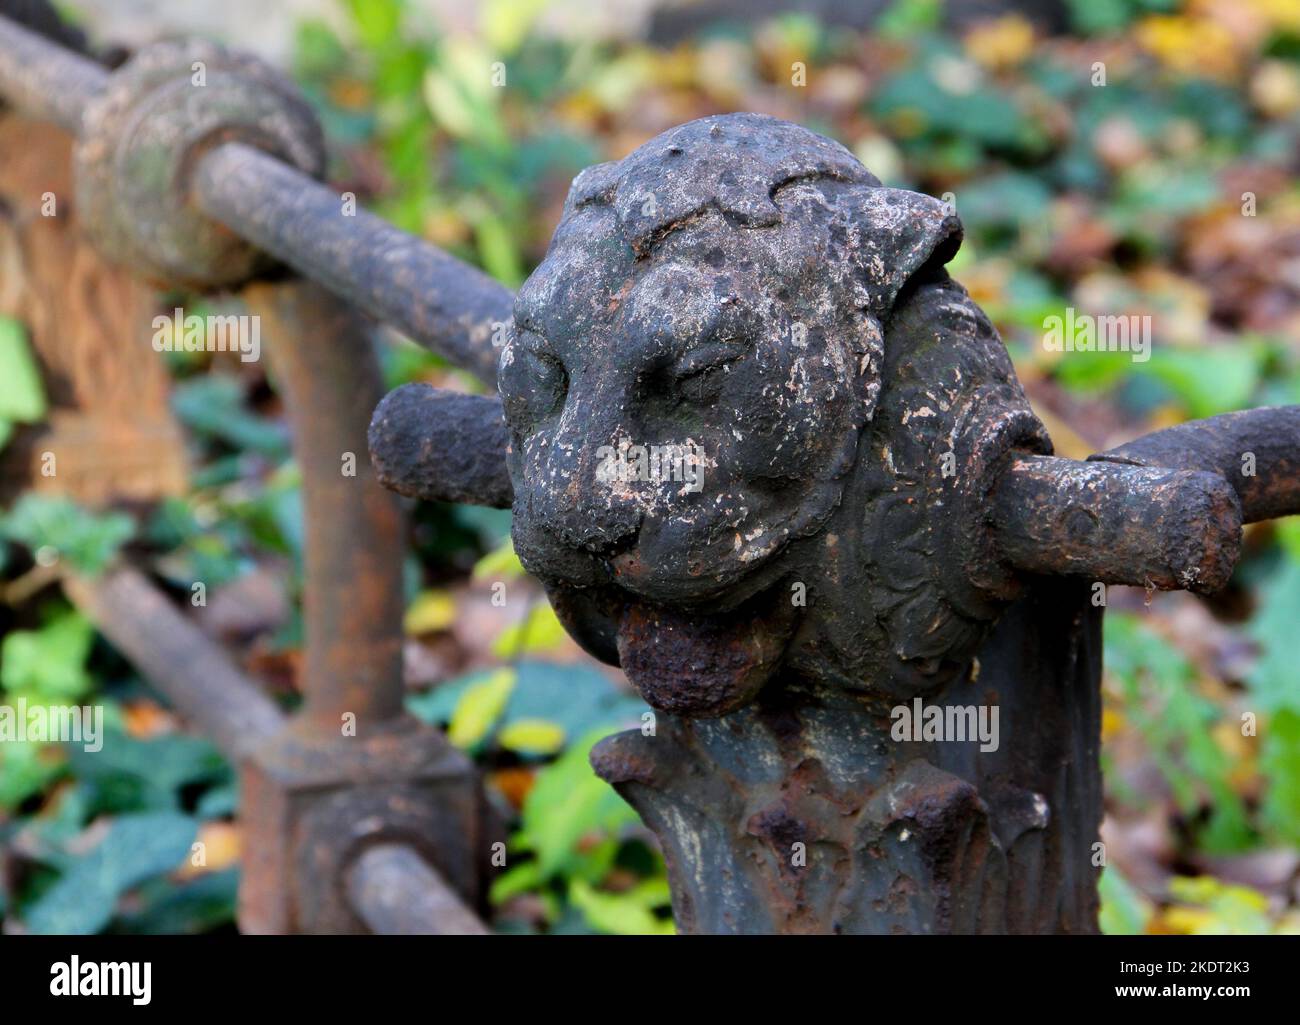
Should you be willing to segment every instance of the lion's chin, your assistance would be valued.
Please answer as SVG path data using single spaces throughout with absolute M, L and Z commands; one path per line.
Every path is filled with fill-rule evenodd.
M 620 665 L 651 707 L 670 714 L 694 718 L 720 716 L 736 710 L 753 700 L 777 671 L 798 622 L 788 601 L 756 601 L 729 614 L 697 615 L 640 601 L 629 601 L 616 631 Z
M 647 702 L 658 711 L 689 717 L 710 717 L 728 714 L 751 701 L 778 670 L 798 623 L 797 611 L 780 588 L 771 588 L 728 612 L 691 612 L 678 606 L 668 607 L 612 586 L 592 589 L 559 585 L 548 587 L 554 609 L 566 628 L 590 653 L 603 660 L 621 666 Z

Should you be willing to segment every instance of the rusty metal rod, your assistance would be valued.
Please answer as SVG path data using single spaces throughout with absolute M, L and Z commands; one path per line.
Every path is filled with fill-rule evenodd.
M 1300 513 L 1300 404 L 1233 412 L 1206 419 L 1191 421 L 1150 434 L 1089 458 L 1093 460 L 1136 465 L 1216 472 L 1232 485 L 1242 502 L 1243 522 L 1248 523 Z
M 1230 577 L 1240 549 L 1241 509 L 1235 492 L 1223 478 L 1213 473 L 1085 462 L 1046 456 L 1025 456 L 1014 459 L 996 486 L 991 511 L 999 551 L 1009 564 L 1033 573 L 1080 576 L 1107 583 L 1210 592 L 1224 585 Z
M 262 741 L 282 727 L 286 719 L 276 704 L 251 680 L 236 668 L 225 651 L 181 614 L 170 599 L 137 570 L 122 567 L 97 578 L 68 577 L 63 584 L 70 599 L 125 656 L 189 719 L 234 762 L 240 761 Z
M 497 352 L 492 343 L 498 326 L 510 320 L 513 298 L 511 291 L 476 268 L 360 209 L 349 215 L 339 194 L 268 154 L 235 141 L 216 146 L 199 161 L 191 183 L 194 200 L 202 210 L 240 236 L 486 382 L 495 382 Z M 31 116 L 53 121 L 74 134 L 80 134 L 83 108 L 105 88 L 109 74 L 102 66 L 0 16 L 0 96 Z
M 244 290 L 244 299 L 266 330 L 268 356 L 289 414 L 296 458 L 302 473 L 302 501 L 305 519 L 304 586 L 305 653 L 303 714 L 334 734 L 345 712 L 373 723 L 396 717 L 402 712 L 402 569 L 405 521 L 396 496 L 381 486 L 366 455 L 366 431 L 371 411 L 384 393 L 380 370 L 364 325 L 343 302 L 313 282 L 294 281 L 276 284 L 254 284 Z
M 508 509 L 514 497 L 505 459 L 509 438 L 499 397 L 467 395 L 419 383 L 401 386 L 388 394 L 375 410 L 369 429 L 370 458 L 383 485 L 401 494 L 426 500 L 466 503 Z
M 1231 486 L 1216 474 L 1192 471 L 1199 459 L 1192 455 L 1187 471 L 1032 456 L 1013 460 L 997 485 L 989 516 L 999 553 L 1011 565 L 1028 572 L 1079 575 L 1106 582 L 1208 591 L 1219 588 L 1230 576 L 1238 549 L 1241 520 Z M 392 391 L 377 408 L 370 429 L 370 455 L 385 486 L 416 498 L 507 508 L 514 497 L 505 465 L 509 438 L 499 398 L 464 395 L 414 383 Z M 1285 458 L 1259 442 L 1256 446 L 1277 473 Z
M 400 844 L 379 844 L 364 850 L 347 872 L 347 886 L 349 897 L 359 916 L 372 933 L 390 935 L 488 935 L 489 929 L 462 901 L 441 875 L 411 848 Z
M 497 325 L 509 322 L 514 296 L 505 286 L 425 241 L 401 231 L 364 209 L 345 216 L 341 196 L 264 152 L 239 143 L 227 143 L 200 160 L 192 184 L 199 207 L 231 230 L 462 368 L 489 382 L 495 382 L 497 354 L 492 342 Z
M 51 122 L 75 135 L 80 133 L 84 107 L 104 89 L 110 72 L 94 60 L 70 50 L 0 15 L 0 95 L 30 117 Z

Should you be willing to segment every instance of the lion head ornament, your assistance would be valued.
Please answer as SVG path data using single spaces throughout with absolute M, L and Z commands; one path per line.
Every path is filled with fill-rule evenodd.
M 622 160 L 590 167 L 575 179 L 546 258 L 520 290 L 498 374 L 511 444 L 515 547 L 525 567 L 542 580 L 565 627 L 594 655 L 623 667 L 651 706 L 683 716 L 716 716 L 738 709 L 767 686 L 809 681 L 897 699 L 937 688 L 963 670 L 1016 585 L 993 553 L 984 511 L 995 469 L 1015 449 L 1048 454 L 1051 444 L 1026 403 L 1003 345 L 986 317 L 943 269 L 961 243 L 961 223 L 947 206 L 922 194 L 884 187 L 842 146 L 790 123 L 750 113 L 700 119 L 665 132 Z

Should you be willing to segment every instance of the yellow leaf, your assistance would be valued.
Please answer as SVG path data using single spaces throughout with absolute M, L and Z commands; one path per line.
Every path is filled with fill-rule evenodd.
M 509 537 L 500 546 L 482 557 L 473 568 L 472 575 L 475 580 L 501 580 L 516 579 L 523 576 L 525 572 Z
M 242 848 L 242 833 L 239 825 L 221 821 L 204 822 L 197 833 L 196 841 L 201 844 L 202 864 L 195 864 L 195 856 L 198 852 L 192 850 L 190 857 L 186 859 L 178 873 L 181 878 L 192 878 L 206 873 L 220 871 L 238 864 Z
M 1034 28 L 1024 17 L 1012 14 L 977 25 L 965 38 L 965 47 L 968 54 L 984 66 L 996 70 L 1013 68 L 1021 63 L 1032 53 L 1034 46 Z
M 498 658 L 509 659 L 518 655 L 547 652 L 563 645 L 566 639 L 566 633 L 548 602 L 533 607 L 522 622 L 506 627 L 493 643 L 493 652 Z
M 485 738 L 504 710 L 516 682 L 516 672 L 508 667 L 493 672 L 484 679 L 473 684 L 462 694 L 452 714 L 448 729 L 448 737 L 452 744 L 463 749 L 473 747 Z
M 455 602 L 447 592 L 438 590 L 430 590 L 419 594 L 406 611 L 403 621 L 404 632 L 411 637 L 447 629 L 455 620 L 456 611 Z
M 559 724 L 542 719 L 518 719 L 502 728 L 497 738 L 502 747 L 520 754 L 537 755 L 547 755 L 555 753 L 563 747 L 565 739 L 565 731 Z

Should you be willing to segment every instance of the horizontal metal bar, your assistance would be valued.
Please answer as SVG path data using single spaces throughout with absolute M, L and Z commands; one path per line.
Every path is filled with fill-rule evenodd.
M 423 240 L 398 229 L 363 209 L 347 214 L 341 195 L 265 152 L 235 141 L 215 147 L 199 161 L 191 184 L 198 207 L 232 231 L 484 381 L 495 383 L 497 352 L 492 340 L 512 315 L 513 293 L 490 276 Z M 102 66 L 0 16 L 0 95 L 29 116 L 52 121 L 74 134 L 81 133 L 83 108 L 105 88 L 109 74 Z
M 464 503 L 499 508 L 510 508 L 514 495 L 505 460 L 510 440 L 500 397 L 461 394 L 418 382 L 394 389 L 378 405 L 369 426 L 369 452 L 381 483 L 400 494 L 425 500 Z
M 346 216 L 341 196 L 264 152 L 239 143 L 227 143 L 201 159 L 192 184 L 199 207 L 239 235 L 461 367 L 487 382 L 495 382 L 497 353 L 491 342 L 497 326 L 511 317 L 513 295 L 507 288 L 468 264 L 360 209 Z
M 83 112 L 87 104 L 104 89 L 110 72 L 93 60 L 59 45 L 5 17 L 0 16 L 0 95 L 29 117 L 52 122 L 75 135 L 80 132 Z
M 1048 456 L 1025 456 L 1013 459 L 996 486 L 990 512 L 998 550 L 1010 565 L 1032 573 L 1079 576 L 1104 583 L 1211 592 L 1223 586 L 1230 577 L 1239 552 L 1241 533 L 1240 502 L 1229 484 L 1215 473 L 1078 461 Z
M 435 869 L 410 847 L 398 844 L 379 844 L 364 851 L 349 870 L 347 880 L 349 898 L 358 915 L 373 933 L 389 935 L 488 935 L 489 930 Z
M 172 601 L 139 572 L 125 567 L 97 578 L 67 577 L 64 586 L 69 597 L 130 662 L 233 761 L 238 762 L 285 724 L 285 717 L 276 704 L 232 663 L 228 655 L 178 611 Z
M 1089 458 L 1093 460 L 1144 466 L 1158 466 L 1184 470 L 1203 470 L 1219 474 L 1235 489 L 1242 503 L 1243 522 L 1248 523 L 1300 513 L 1300 404 L 1240 411 L 1188 422 L 1155 432 Z

